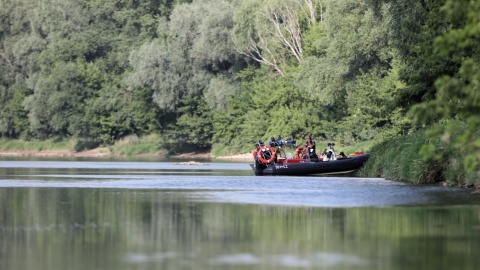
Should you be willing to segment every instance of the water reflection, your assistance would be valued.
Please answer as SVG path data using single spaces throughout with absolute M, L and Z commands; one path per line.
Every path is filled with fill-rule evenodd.
M 446 207 L 400 207 L 324 208 L 234 204 L 227 203 L 193 202 L 191 193 L 179 191 L 113 189 L 56 188 L 1 188 L 0 193 L 0 243 L 1 250 L 0 269 L 226 269 L 293 269 L 302 268 L 321 269 L 325 268 L 346 269 L 476 269 L 480 260 L 480 207 L 473 205 Z
M 474 269 L 480 262 L 480 198 L 463 189 L 447 189 L 435 186 L 414 186 L 382 179 L 292 177 L 254 177 L 248 165 L 243 163 L 217 163 L 206 166 L 178 166 L 170 162 L 106 162 L 50 161 L 46 162 L 2 161 L 0 167 L 0 269 L 37 269 L 41 270 L 86 269 L 329 269 Z

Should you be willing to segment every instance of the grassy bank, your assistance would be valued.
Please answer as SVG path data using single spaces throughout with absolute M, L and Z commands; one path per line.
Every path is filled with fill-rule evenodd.
M 419 153 L 423 145 L 427 142 L 432 143 L 432 140 L 428 139 L 422 130 L 411 135 L 400 137 L 375 145 L 371 142 L 365 142 L 352 146 L 335 145 L 337 152 L 343 151 L 348 154 L 358 151 L 363 151 L 371 153 L 371 159 L 358 171 L 357 175 L 365 177 L 381 177 L 393 180 L 404 181 L 419 184 L 427 184 L 443 182 L 452 185 L 468 186 L 473 185 L 480 186 L 480 180 L 475 173 L 467 173 L 464 169 L 460 153 L 453 154 L 452 150 L 438 142 L 434 142 L 443 154 L 444 158 L 436 160 L 423 158 Z M 32 156 L 37 152 L 51 151 L 53 156 L 57 153 L 60 156 L 76 155 L 79 145 L 85 145 L 85 142 L 80 142 L 74 139 L 62 140 L 28 141 L 0 138 L 0 152 L 6 153 L 22 152 Z M 101 148 L 101 155 L 93 152 L 92 156 L 121 156 L 125 157 L 140 156 L 167 156 L 169 152 L 160 148 L 161 137 L 157 135 L 149 135 L 141 138 L 134 136 L 128 137 L 118 141 L 113 145 Z M 244 153 L 249 151 L 233 151 L 227 148 L 217 146 L 213 148 L 211 154 L 215 157 L 222 157 Z M 323 150 L 325 142 L 317 143 L 318 152 Z
M 0 151 L 61 151 L 73 151 L 75 148 L 76 143 L 77 145 L 77 140 L 73 139 L 63 140 L 52 139 L 44 140 L 32 140 L 28 141 L 22 140 L 16 140 L 10 139 L 0 138 Z
M 102 146 L 93 142 L 82 140 L 73 139 L 73 138 L 61 140 L 56 139 L 40 140 L 32 140 L 28 141 L 22 140 L 16 140 L 0 138 L 0 151 L 6 153 L 15 153 L 29 155 L 34 155 L 37 151 L 40 156 L 42 152 L 48 152 L 54 156 L 56 152 L 60 156 L 65 156 L 69 153 L 73 154 L 99 148 L 104 155 L 132 157 L 130 156 L 142 155 L 163 156 L 167 154 L 167 151 L 159 149 L 159 143 L 160 139 L 158 135 L 150 135 L 141 138 L 134 136 L 127 137 L 110 146 Z
M 145 155 L 167 155 L 168 152 L 159 148 L 159 143 L 161 139 L 158 135 L 154 134 L 146 136 L 140 138 L 136 136 L 129 136 L 117 142 L 113 145 L 108 147 L 111 153 L 115 155 L 125 156 L 130 157 L 130 156 Z
M 424 131 L 419 131 L 413 134 L 397 138 L 375 145 L 371 149 L 371 158 L 358 173 L 359 176 L 372 177 L 381 177 L 389 179 L 409 182 L 417 184 L 429 184 L 443 182 L 449 185 L 454 185 L 469 186 L 474 185 L 479 186 L 480 182 L 476 177 L 476 173 L 468 173 L 464 170 L 464 166 L 460 161 L 461 153 L 452 154 L 453 150 L 439 141 L 433 141 L 426 136 Z M 424 159 L 419 153 L 422 147 L 426 143 L 435 144 L 438 154 L 444 158 L 438 159 Z

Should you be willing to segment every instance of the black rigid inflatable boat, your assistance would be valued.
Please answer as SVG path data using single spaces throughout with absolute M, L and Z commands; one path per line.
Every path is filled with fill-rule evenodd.
M 325 161 L 310 161 L 306 160 L 293 163 L 286 162 L 266 164 L 261 163 L 257 161 L 251 165 L 256 175 L 287 175 L 298 176 L 321 175 L 344 174 L 349 174 L 360 168 L 369 158 L 371 154 L 361 154 L 357 155 L 335 160 Z
M 350 174 L 361 167 L 369 159 L 370 154 L 362 152 L 356 152 L 348 156 L 342 152 L 337 156 L 333 147 L 335 143 L 328 143 L 329 149 L 325 149 L 321 156 L 317 156 L 315 152 L 315 142 L 310 139 L 304 147 L 298 147 L 295 152 L 295 156 L 289 153 L 282 154 L 282 147 L 287 145 L 297 147 L 294 140 L 283 141 L 272 139 L 268 145 L 264 145 L 263 141 L 259 140 L 255 145 L 256 147 L 253 153 L 254 163 L 250 165 L 256 175 L 283 175 L 302 176 L 317 175 Z

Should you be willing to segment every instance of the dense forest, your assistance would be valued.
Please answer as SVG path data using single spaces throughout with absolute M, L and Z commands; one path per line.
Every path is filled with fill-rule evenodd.
M 478 178 L 480 162 L 480 0 L 221 0 L 0 0 L 0 137 L 31 140 L 75 138 L 88 147 L 111 144 L 128 136 L 159 135 L 159 147 L 174 152 L 190 149 L 223 149 L 227 151 L 248 151 L 256 140 L 275 137 L 301 139 L 309 133 L 318 141 L 333 140 L 346 145 L 367 141 L 381 143 L 420 131 L 425 133 L 420 152 L 426 160 L 450 160 Z

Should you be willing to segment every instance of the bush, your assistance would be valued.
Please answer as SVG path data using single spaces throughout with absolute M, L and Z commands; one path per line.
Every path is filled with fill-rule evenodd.
M 156 134 L 151 134 L 146 136 L 140 137 L 132 135 L 126 137 L 121 140 L 117 141 L 114 145 L 109 147 L 111 152 L 115 154 L 123 155 L 128 156 L 133 156 L 141 154 L 149 155 L 153 155 L 164 154 L 160 146 L 162 140 L 160 136 Z
M 74 151 L 79 152 L 89 150 L 96 148 L 100 145 L 100 141 L 98 139 L 82 138 L 77 141 L 74 147 Z

